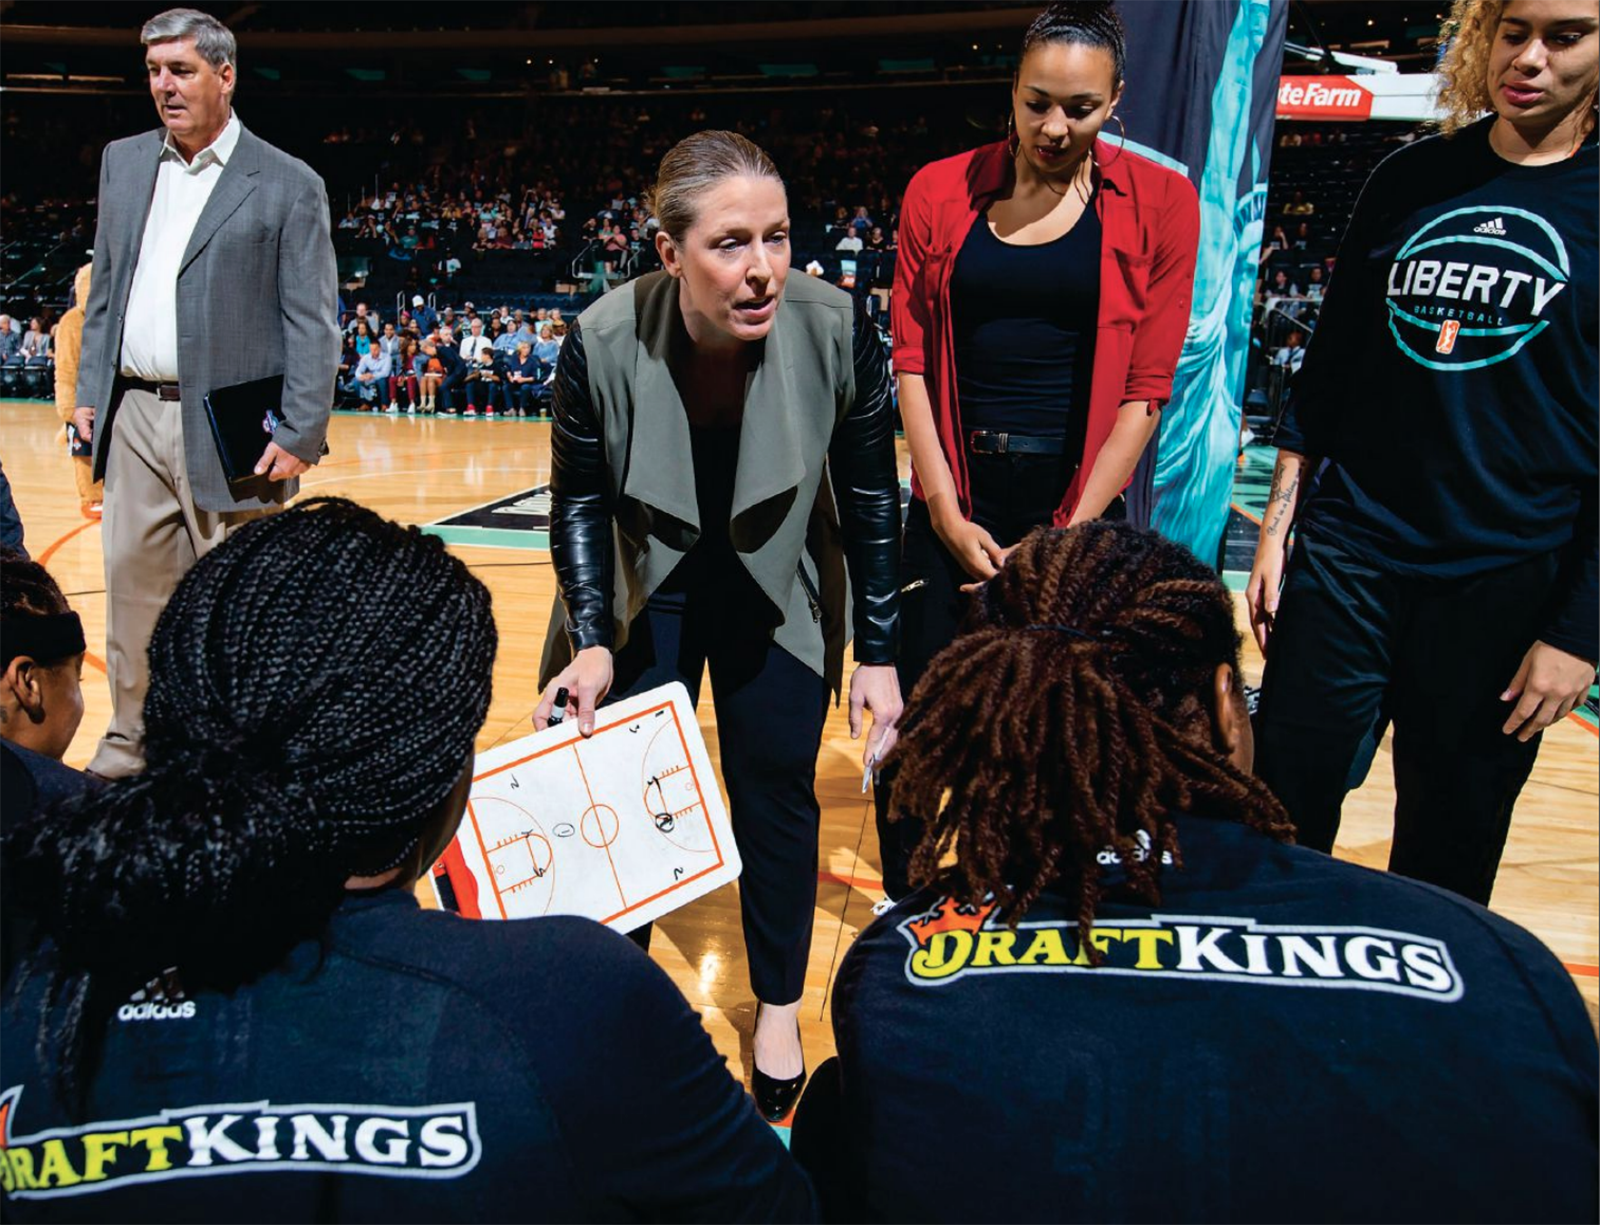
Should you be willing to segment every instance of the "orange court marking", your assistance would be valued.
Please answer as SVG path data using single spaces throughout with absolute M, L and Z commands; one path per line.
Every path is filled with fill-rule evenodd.
M 570 745 L 590 802 L 590 811 L 594 811 L 598 814 L 598 804 L 594 797 L 578 751 L 578 744 L 584 739 L 580 736 L 579 741 L 575 741 Z M 624 914 L 628 908 L 627 900 L 609 848 L 610 842 L 606 841 L 600 844 L 606 855 L 620 897 L 624 905 Z M 603 832 L 603 824 L 597 814 L 596 822 Z
M 66 533 L 50 545 L 37 559 L 38 563 L 42 566 L 47 566 L 49 561 L 62 546 L 80 533 L 93 527 L 99 526 L 99 520 L 91 520 L 81 524 Z
M 47 566 L 50 560 L 61 547 L 74 537 L 86 530 L 99 525 L 100 520 L 91 520 L 77 526 L 63 535 L 46 548 L 37 560 L 41 566 Z M 83 656 L 86 663 L 103 674 L 107 674 L 107 666 L 103 660 L 91 652 L 86 651 Z
M 879 880 L 827 872 L 819 872 L 817 878 L 819 882 L 843 884 L 867 892 L 875 892 L 883 890 L 883 882 Z
M 469 800 L 466 807 L 468 815 L 472 820 L 474 835 L 480 847 L 486 847 L 475 813 L 473 803 Z M 491 885 L 502 919 L 508 918 L 499 890 L 491 880 Z M 493 865 L 488 865 L 492 875 Z M 451 847 L 455 847 L 452 839 Z

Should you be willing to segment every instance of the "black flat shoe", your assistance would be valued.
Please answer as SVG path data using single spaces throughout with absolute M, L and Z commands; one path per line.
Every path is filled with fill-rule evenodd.
M 751 1087 L 752 1095 L 763 1118 L 769 1122 L 776 1123 L 786 1117 L 795 1106 L 807 1078 L 807 1072 L 803 1069 L 799 1075 L 789 1079 L 779 1080 L 766 1075 L 757 1068 L 753 1068 Z
M 807 1071 L 802 1061 L 802 1072 L 796 1077 L 780 1080 L 764 1073 L 752 1062 L 751 1093 L 763 1118 L 770 1122 L 779 1122 L 790 1113 L 798 1099 L 807 1078 Z M 757 1018 L 759 1022 L 760 1006 L 758 1001 Z

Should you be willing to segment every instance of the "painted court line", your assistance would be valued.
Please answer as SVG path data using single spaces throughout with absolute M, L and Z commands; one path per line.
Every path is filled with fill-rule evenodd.
M 64 544 L 84 531 L 99 526 L 99 520 L 92 520 L 81 524 L 66 533 L 46 548 L 36 561 L 42 566 L 48 566 L 49 561 Z
M 825 872 L 819 872 L 817 876 L 818 881 L 824 883 L 840 883 L 867 892 L 881 892 L 883 888 L 883 882 L 877 879 Z

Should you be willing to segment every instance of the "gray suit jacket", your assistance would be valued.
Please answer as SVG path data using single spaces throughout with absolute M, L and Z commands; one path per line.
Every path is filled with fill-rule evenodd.
M 273 484 L 261 479 L 231 489 L 224 476 L 202 402 L 210 390 L 281 373 L 286 380 L 276 444 L 307 463 L 317 463 L 325 439 L 341 349 L 336 317 L 336 268 L 324 182 L 307 166 L 241 128 L 239 140 L 197 222 L 180 267 L 177 286 L 180 388 L 187 470 L 196 507 L 216 512 L 275 505 L 297 492 L 297 480 Z M 109 143 L 102 156 L 91 290 L 86 308 L 76 398 L 97 411 L 93 440 L 95 477 L 103 477 L 114 432 L 113 384 L 119 371 L 125 313 L 154 189 L 164 129 Z

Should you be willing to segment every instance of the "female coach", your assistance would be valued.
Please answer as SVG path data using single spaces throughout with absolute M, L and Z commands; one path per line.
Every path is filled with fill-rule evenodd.
M 1597 565 L 1597 262 L 1595 105 L 1600 71 L 1600 15 L 1585 0 L 1457 0 L 1454 38 L 1441 67 L 1445 133 L 1401 149 L 1374 171 L 1352 216 L 1315 336 L 1294 384 L 1246 600 L 1266 661 L 1260 717 L 1262 775 L 1285 803 L 1305 845 L 1331 851 L 1360 744 L 1388 718 L 1394 723 L 1395 825 L 1389 868 L 1488 904 L 1517 798 L 1532 768 L 1543 729 L 1569 713 L 1588 691 L 1600 653 Z M 1294 553 L 1284 577 L 1287 536 L 1303 499 Z M 1313 494 L 1305 496 L 1320 459 L 1329 461 Z
M 961 586 L 992 577 L 1009 549 L 1034 527 L 1124 516 L 1122 493 L 1156 428 L 1187 328 L 1199 229 L 1197 193 L 1185 177 L 1099 139 L 1123 94 L 1125 57 L 1124 27 L 1109 3 L 1054 4 L 1034 21 L 1023 40 L 1006 140 L 925 166 L 907 187 L 900 222 L 900 251 L 891 304 L 898 399 L 915 475 L 903 555 L 904 643 L 898 671 L 903 692 L 909 693 L 932 656 L 952 639 L 962 608 Z M 877 788 L 879 833 L 889 897 L 906 892 L 905 864 L 917 830 L 888 823 L 888 779 Z
M 784 186 L 766 153 L 736 133 L 707 131 L 681 141 L 663 158 L 653 200 L 662 268 L 588 308 L 567 335 L 554 387 L 552 554 L 561 593 L 547 646 L 536 726 L 545 727 L 558 687 L 577 695 L 579 727 L 588 733 L 598 701 L 679 680 L 696 696 L 705 667 L 710 667 L 731 814 L 743 864 L 740 899 L 751 980 L 758 1002 L 752 1091 L 769 1119 L 786 1114 L 805 1078 L 797 1020 L 812 932 L 820 812 L 813 786 L 828 696 L 841 688 L 844 646 L 853 618 L 857 669 L 851 678 L 851 734 L 860 735 L 863 705 L 878 724 L 866 755 L 888 752 L 901 702 L 893 662 L 897 646 L 899 506 L 887 366 L 874 330 L 845 293 L 807 277 L 788 283 L 790 223 Z

